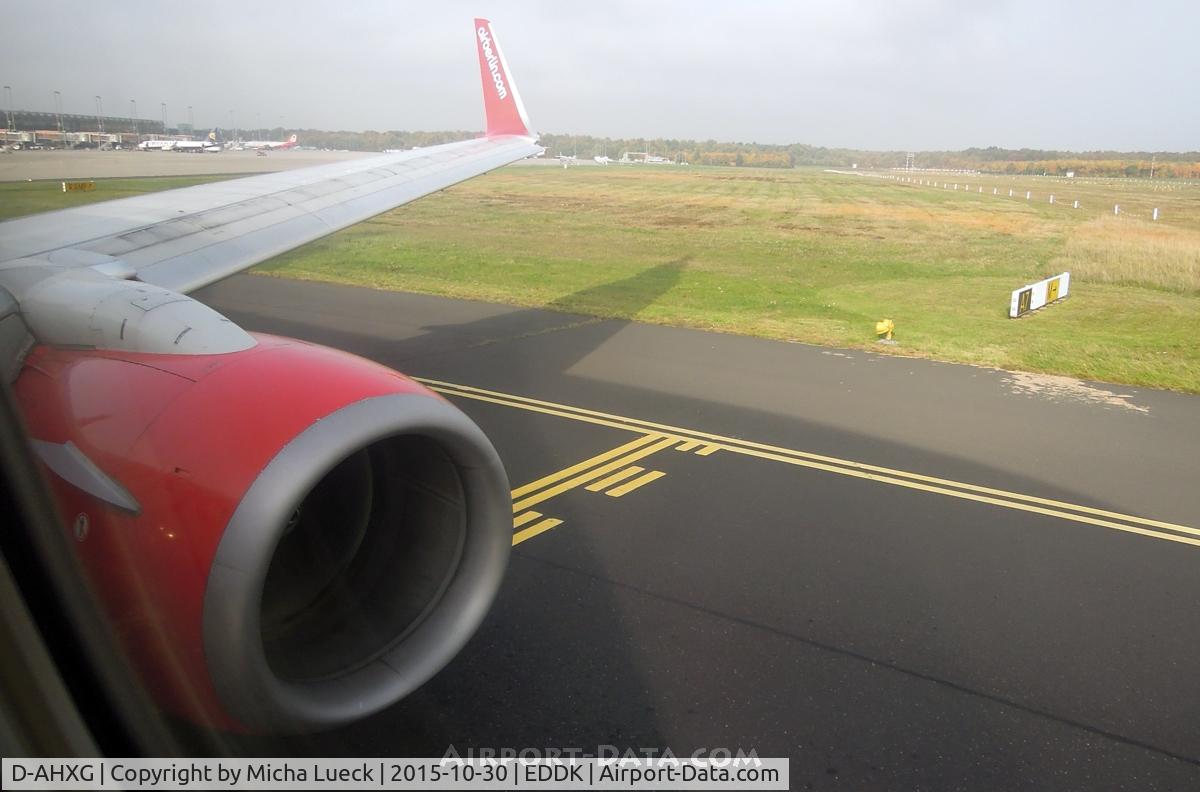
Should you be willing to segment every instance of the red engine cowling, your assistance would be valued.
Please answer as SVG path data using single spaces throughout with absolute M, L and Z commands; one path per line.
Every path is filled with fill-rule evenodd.
M 15 388 L 36 445 L 52 472 L 48 474 L 89 575 L 132 661 L 165 709 L 226 730 L 289 731 L 335 726 L 381 710 L 420 685 L 452 658 L 481 622 L 499 586 L 511 544 L 511 504 L 507 479 L 494 449 L 478 427 L 445 400 L 390 369 L 338 351 L 289 339 L 258 335 L 255 348 L 205 357 L 37 348 L 29 355 Z

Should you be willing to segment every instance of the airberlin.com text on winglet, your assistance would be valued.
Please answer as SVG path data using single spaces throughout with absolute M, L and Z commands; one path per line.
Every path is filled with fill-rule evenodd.
M 485 59 L 494 82 L 498 97 L 503 100 L 509 95 L 504 83 L 504 76 L 500 68 L 500 63 L 492 45 L 492 40 L 488 30 L 484 25 L 477 28 L 477 34 L 482 47 Z

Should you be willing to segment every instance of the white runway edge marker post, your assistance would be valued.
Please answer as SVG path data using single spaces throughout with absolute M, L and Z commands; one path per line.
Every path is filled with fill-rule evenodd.
M 1019 318 L 1053 303 L 1066 298 L 1069 294 L 1070 272 L 1064 272 L 1060 274 L 1014 290 L 1011 294 L 1009 312 L 1009 318 Z

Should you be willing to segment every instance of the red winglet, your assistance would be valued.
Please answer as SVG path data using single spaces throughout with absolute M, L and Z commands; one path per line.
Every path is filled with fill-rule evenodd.
M 532 136 L 525 111 L 516 87 L 489 20 L 476 18 L 475 23 L 475 33 L 483 86 L 487 137 L 508 135 Z

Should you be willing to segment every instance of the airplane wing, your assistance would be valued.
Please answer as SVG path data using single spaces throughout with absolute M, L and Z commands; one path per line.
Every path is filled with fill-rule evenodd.
M 488 21 L 476 19 L 474 28 L 487 120 L 486 137 L 426 149 L 176 190 L 0 223 L 0 387 L 11 386 L 79 561 L 147 688 L 162 707 L 199 724 L 242 731 L 291 731 L 334 727 L 380 711 L 422 684 L 454 657 L 481 622 L 500 586 L 513 535 L 510 488 L 501 460 L 483 432 L 451 404 L 395 371 L 333 349 L 245 331 L 185 293 L 301 244 L 486 171 L 540 152 Z
M 185 294 L 286 251 L 446 187 L 540 152 L 510 80 L 494 77 L 487 60 L 492 40 L 490 32 L 486 42 L 477 41 L 484 84 L 488 131 L 487 137 L 407 152 L 185 188 L 63 210 L 0 223 L 0 270 L 34 266 L 89 266 Z M 506 104 L 493 102 L 499 87 L 516 99 Z

